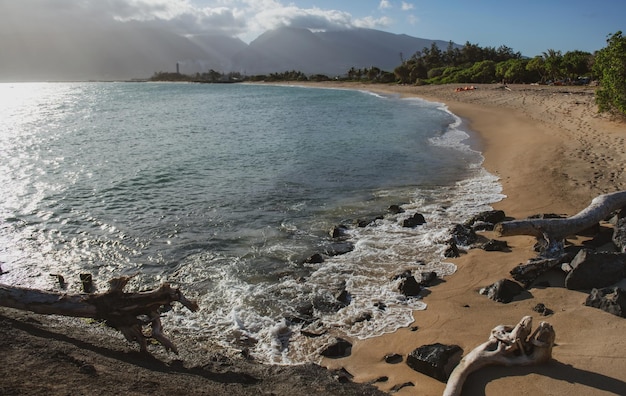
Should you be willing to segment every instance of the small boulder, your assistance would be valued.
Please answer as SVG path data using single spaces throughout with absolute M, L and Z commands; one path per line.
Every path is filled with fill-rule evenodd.
M 505 220 L 506 216 L 504 211 L 500 210 L 491 210 L 482 212 L 474 216 L 465 223 L 467 226 L 477 228 L 473 226 L 480 224 L 480 229 L 493 231 L 494 225 Z
M 352 297 L 349 292 L 345 289 L 341 290 L 340 290 L 336 296 L 336 300 L 341 304 L 345 306 L 349 305 L 352 301 Z
M 449 241 L 448 248 L 444 251 L 444 256 L 447 258 L 456 258 L 460 257 L 460 251 L 453 238 Z
M 322 254 L 318 253 L 316 253 L 312 255 L 305 259 L 305 263 L 310 264 L 317 264 L 322 263 L 324 262 L 324 258 Z
M 329 256 L 336 256 L 345 254 L 350 252 L 354 249 L 354 245 L 350 242 L 336 242 L 332 243 L 326 247 L 324 253 Z
M 614 288 L 592 289 L 590 294 L 585 301 L 585 305 L 603 310 L 614 315 L 622 317 L 626 317 L 626 291 L 618 287 L 612 287 Z
M 542 315 L 543 316 L 548 316 L 553 314 L 554 312 L 553 310 L 545 306 L 546 305 L 542 303 L 538 303 L 532 310 Z
M 498 302 L 507 303 L 511 302 L 513 298 L 521 293 L 525 290 L 523 286 L 516 282 L 508 279 L 502 279 L 491 285 L 484 288 L 480 289 L 479 293 L 486 296 L 491 299 Z
M 463 351 L 458 345 L 445 345 L 438 343 L 435 344 L 425 345 L 418 348 L 411 352 L 407 357 L 406 364 L 414 370 L 429 376 L 443 382 L 447 381 L 451 372 L 454 369 L 461 359 Z
M 459 224 L 455 224 L 450 233 L 453 241 L 458 246 L 470 246 L 474 244 L 478 240 L 478 236 L 474 230 L 470 227 L 465 225 Z
M 399 291 L 406 296 L 411 297 L 419 295 L 421 291 L 421 287 L 413 275 L 409 277 L 405 278 L 400 282 Z
M 482 245 L 482 249 L 486 251 L 508 251 L 509 249 L 507 242 L 499 240 L 490 239 Z
M 352 345 L 351 343 L 341 338 L 337 338 L 334 344 L 331 345 L 324 349 L 321 353 L 322 356 L 334 359 L 346 357 L 351 355 L 351 351 Z
M 426 287 L 435 285 L 437 283 L 439 279 L 437 273 L 433 271 L 428 271 L 424 272 L 421 272 L 421 276 L 420 285 Z
M 423 215 L 419 213 L 415 213 L 414 215 L 404 220 L 403 221 L 402 226 L 408 228 L 414 228 L 420 225 L 422 225 L 426 223 L 426 221 Z
M 388 212 L 392 214 L 398 214 L 403 213 L 406 211 L 398 205 L 396 204 L 392 204 L 394 205 L 390 205 L 388 209 Z
M 408 297 L 417 296 L 421 293 L 422 288 L 415 278 L 411 273 L 412 272 L 408 270 L 398 275 L 394 276 L 393 280 L 401 279 L 398 289 L 401 293 Z
M 574 258 L 570 264 L 571 269 L 567 275 L 565 281 L 565 286 L 571 290 L 588 290 L 594 288 L 601 288 L 609 286 L 623 279 L 626 275 L 626 253 L 618 253 L 598 252 L 582 249 Z
M 368 226 L 374 224 L 376 220 L 381 220 L 385 218 L 381 215 L 380 215 L 373 218 L 367 219 L 359 219 L 355 220 L 355 223 L 359 228 L 363 228 Z
M 338 238 L 345 237 L 347 233 L 348 229 L 348 227 L 344 225 L 340 224 L 340 225 L 335 226 L 330 230 L 329 234 L 331 238 Z
M 398 354 L 389 354 L 384 357 L 385 362 L 389 364 L 397 364 L 402 362 L 404 360 L 403 359 L 402 355 Z

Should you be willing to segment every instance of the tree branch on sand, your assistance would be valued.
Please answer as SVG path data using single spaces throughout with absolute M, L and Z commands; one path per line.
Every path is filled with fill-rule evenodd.
M 613 212 L 626 206 L 626 190 L 598 196 L 591 201 L 590 205 L 574 216 L 562 219 L 551 218 L 547 219 L 527 219 L 508 221 L 502 222 L 496 225 L 494 229 L 500 236 L 529 235 L 545 240 L 548 244 L 548 249 L 549 255 L 556 256 L 562 254 L 562 242 L 566 236 L 574 234 L 597 224 L 608 216 Z
M 180 290 L 173 288 L 167 283 L 163 284 L 157 289 L 145 292 L 129 293 L 122 291 L 131 277 L 121 277 L 109 280 L 109 288 L 106 292 L 98 294 L 62 294 L 12 286 L 0 285 L 0 305 L 6 307 L 29 311 L 41 314 L 51 314 L 75 317 L 91 318 L 105 321 L 110 326 L 120 331 L 129 342 L 137 341 L 142 352 L 147 352 L 147 338 L 154 338 L 163 345 L 165 349 L 177 353 L 177 347 L 164 335 L 160 317 L 160 313 L 173 302 L 178 302 L 193 312 L 198 310 L 198 305 L 184 297 Z M 143 331 L 143 326 L 151 325 L 151 335 L 146 335 Z
M 524 316 L 516 326 L 500 325 L 494 328 L 491 332 L 488 341 L 480 345 L 466 355 L 455 368 L 449 377 L 443 396 L 461 396 L 462 387 L 469 374 L 483 367 L 490 365 L 502 365 L 506 366 L 521 365 L 534 365 L 544 363 L 551 359 L 551 354 L 555 339 L 555 332 L 550 324 L 542 322 L 532 335 L 532 320 L 531 316 Z

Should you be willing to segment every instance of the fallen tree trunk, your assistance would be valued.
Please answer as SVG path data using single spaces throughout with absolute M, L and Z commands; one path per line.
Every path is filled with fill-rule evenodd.
M 549 241 L 563 240 L 566 236 L 571 235 L 586 229 L 600 222 L 613 212 L 626 206 L 626 191 L 620 191 L 618 192 L 601 195 L 593 199 L 590 205 L 576 215 L 563 219 L 529 219 L 509 221 L 498 223 L 494 229 L 500 236 L 527 235 L 535 236 L 539 238 L 544 238 Z
M 130 278 L 126 277 L 109 280 L 110 287 L 107 292 L 99 294 L 87 294 L 69 295 L 24 288 L 0 285 L 0 305 L 6 307 L 29 311 L 41 314 L 51 314 L 67 316 L 91 318 L 105 321 L 107 325 L 117 329 L 131 342 L 136 341 L 143 352 L 147 351 L 147 338 L 153 338 L 160 342 L 166 349 L 178 353 L 175 345 L 163 334 L 160 313 L 164 308 L 176 301 L 192 311 L 198 310 L 198 305 L 184 297 L 178 289 L 173 288 L 168 284 L 162 284 L 158 289 L 146 292 L 127 293 L 123 290 Z M 151 334 L 146 336 L 143 332 L 143 325 L 151 325 Z
M 443 396 L 460 396 L 463 385 L 469 374 L 483 367 L 490 365 L 503 365 L 507 366 L 518 365 L 532 365 L 548 362 L 551 358 L 551 354 L 555 339 L 555 333 L 551 325 L 542 321 L 536 331 L 531 336 L 532 320 L 531 316 L 526 316 L 515 326 L 500 325 L 492 330 L 488 341 L 480 345 L 466 355 L 452 372 L 449 378 Z

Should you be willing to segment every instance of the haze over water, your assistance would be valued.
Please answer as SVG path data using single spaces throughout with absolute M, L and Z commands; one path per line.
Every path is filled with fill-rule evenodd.
M 392 277 L 405 270 L 451 274 L 456 268 L 442 257 L 450 225 L 467 219 L 501 198 L 498 180 L 481 169 L 482 156 L 469 148 L 460 121 L 438 104 L 355 91 L 251 85 L 214 85 L 155 83 L 47 83 L 39 84 L 0 84 L 0 259 L 2 283 L 59 291 L 52 274 L 62 274 L 68 282 L 68 292 L 80 292 L 79 273 L 91 272 L 101 292 L 111 277 L 136 274 L 128 289 L 151 289 L 166 281 L 180 287 L 187 296 L 198 300 L 202 310 L 196 314 L 175 310 L 164 317 L 168 331 L 175 327 L 176 338 L 206 339 L 236 350 L 247 347 L 258 360 L 277 363 L 295 363 L 317 359 L 319 350 L 341 334 L 363 338 L 389 332 L 412 323 L 412 310 L 426 307 L 420 299 L 401 296 Z M 332 247 L 329 229 L 338 224 L 349 225 L 348 242 L 355 247 L 350 253 L 332 257 L 319 264 L 306 264 L 303 259 Z M 424 214 L 427 224 L 414 229 L 401 227 L 402 220 L 416 212 Z M 350 297 L 348 306 L 336 309 L 336 293 L 344 287 Z M 353 225 L 356 219 L 372 219 L 379 215 L 386 217 L 362 229 Z M 312 307 L 310 320 L 298 323 L 292 319 L 302 313 L 303 307 Z M 407 212 L 391 216 L 386 209 L 400 203 Z M 309 338 L 301 333 L 302 327 L 321 336 Z

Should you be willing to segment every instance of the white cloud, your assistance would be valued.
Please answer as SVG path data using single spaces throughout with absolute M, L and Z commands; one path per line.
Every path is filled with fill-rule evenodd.
M 114 16 L 115 19 L 124 21 L 129 20 L 138 20 L 143 21 L 157 19 L 172 19 L 184 14 L 193 13 L 195 8 L 186 0 L 117 0 L 97 1 L 83 1 L 82 4 L 88 7 L 98 8 L 103 11 L 107 11 Z
M 381 0 L 379 4 L 378 8 L 382 10 L 383 9 L 388 9 L 392 7 L 390 1 L 386 0 Z
M 20 15 L 18 19 L 22 25 L 30 21 L 34 26 L 43 23 L 56 24 L 71 23 L 76 24 L 107 23 L 137 21 L 185 35 L 208 33 L 218 33 L 242 38 L 246 41 L 250 41 L 266 30 L 284 26 L 307 28 L 314 30 L 346 29 L 353 27 L 381 28 L 388 27 L 393 21 L 388 17 L 377 18 L 373 16 L 354 18 L 350 13 L 338 10 L 315 8 L 302 8 L 282 0 L 84 0 L 78 1 L 56 0 L 1 0 L 3 11 L 0 15 L 0 24 L 6 19 L 11 23 L 11 16 Z M 392 7 L 390 0 L 381 0 L 378 7 L 383 9 Z
M 386 17 L 377 18 L 371 17 L 367 17 L 359 19 L 354 21 L 354 26 L 361 28 L 382 28 L 390 26 L 393 22 L 392 18 Z
M 413 9 L 415 8 L 413 4 L 409 3 L 407 3 L 403 1 L 401 5 L 401 9 L 404 11 L 414 10 Z
M 262 29 L 270 29 L 283 26 L 306 28 L 316 30 L 323 30 L 343 28 L 348 28 L 352 26 L 351 14 L 334 10 L 323 10 L 318 8 L 304 9 L 293 6 L 284 7 L 264 10 L 256 14 L 252 20 L 255 25 Z

